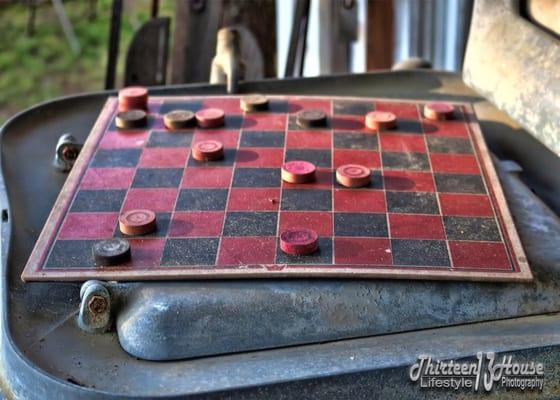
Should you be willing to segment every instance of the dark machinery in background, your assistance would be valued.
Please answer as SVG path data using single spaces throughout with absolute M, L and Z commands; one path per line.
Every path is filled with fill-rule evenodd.
M 559 397 L 560 335 L 560 221 L 556 213 L 560 210 L 560 162 L 555 145 L 560 129 L 558 123 L 560 47 L 554 33 L 529 22 L 526 15 L 529 4 L 508 0 L 478 0 L 475 5 L 464 71 L 464 80 L 487 98 L 468 88 L 458 75 L 427 70 L 413 70 L 305 79 L 236 82 L 239 92 L 336 95 L 466 101 L 473 102 L 489 147 L 493 151 L 506 195 L 536 279 L 528 284 L 359 280 L 290 280 L 115 283 L 94 281 L 82 286 L 70 283 L 23 284 L 18 277 L 66 176 L 54 168 L 43 168 L 52 163 L 53 151 L 62 132 L 70 132 L 76 139 L 62 141 L 72 149 L 86 137 L 110 91 L 55 100 L 25 111 L 11 119 L 2 129 L 2 170 L 6 191 L 2 193 L 2 325 L 2 374 L 5 392 L 24 398 L 120 398 L 125 396 L 175 398 L 189 394 L 209 397 L 278 398 L 285 397 L 387 398 L 450 397 L 454 392 L 424 391 L 408 380 L 408 368 L 419 354 L 430 354 L 439 359 L 471 358 L 478 350 L 514 354 L 518 360 L 540 360 L 546 367 L 544 398 Z M 225 85 L 181 85 L 151 88 L 153 94 L 199 95 L 225 93 Z M 91 319 L 85 304 L 95 295 L 104 299 L 106 306 Z M 496 391 L 488 396 L 524 399 L 526 392 Z M 118 343 L 143 358 L 176 361 L 152 362 L 129 356 Z M 116 333 L 91 334 L 83 332 L 103 331 L 115 320 Z M 290 71 L 301 71 L 301 60 L 296 54 Z M 203 80 L 207 82 L 214 54 L 210 54 Z M 486 63 L 486 54 L 502 55 L 501 59 Z M 188 2 L 191 12 L 193 5 L 208 7 L 211 2 Z M 303 21 L 294 32 L 304 32 Z M 497 31 L 498 38 L 484 39 Z M 472 398 L 477 393 L 461 393 Z

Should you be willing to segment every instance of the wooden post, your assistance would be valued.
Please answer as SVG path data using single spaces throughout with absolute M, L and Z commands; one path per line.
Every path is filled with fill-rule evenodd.
M 391 67 L 393 63 L 394 35 L 394 25 L 393 0 L 368 0 L 367 21 L 367 70 L 383 69 L 387 69 Z

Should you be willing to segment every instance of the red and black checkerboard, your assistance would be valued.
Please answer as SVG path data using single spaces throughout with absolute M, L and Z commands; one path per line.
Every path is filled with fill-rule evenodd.
M 61 193 L 23 273 L 24 280 L 84 280 L 93 278 L 118 280 L 322 276 L 511 281 L 530 280 L 532 276 L 472 109 L 468 104 L 455 104 L 455 120 L 435 121 L 422 119 L 422 103 L 373 99 L 270 96 L 269 111 L 244 113 L 239 106 L 239 97 L 150 97 L 148 128 L 135 131 L 117 130 L 114 123 L 118 100 L 109 98 Z M 145 207 L 157 213 L 157 231 L 149 235 L 129 238 L 133 259 L 124 266 L 95 267 L 91 249 L 95 241 L 119 235 L 118 218 L 120 211 Z M 165 130 L 163 114 L 174 109 L 198 110 L 210 107 L 218 107 L 226 112 L 226 125 L 218 129 Z M 310 256 L 289 256 L 279 250 L 278 237 L 284 229 L 297 226 L 314 229 L 319 235 L 319 250 Z M 307 160 L 317 165 L 317 181 L 310 184 L 289 184 L 281 181 L 281 165 L 289 160 Z M 353 189 L 340 186 L 334 177 L 335 168 L 350 163 L 371 167 L 371 182 L 368 187 Z M 215 139 L 224 143 L 225 157 L 221 161 L 199 162 L 190 157 L 190 146 L 199 140 Z M 397 129 L 378 132 L 364 128 L 364 115 L 373 109 L 393 112 L 397 117 Z M 328 113 L 327 127 L 304 129 L 295 124 L 295 113 L 303 109 L 320 109 Z

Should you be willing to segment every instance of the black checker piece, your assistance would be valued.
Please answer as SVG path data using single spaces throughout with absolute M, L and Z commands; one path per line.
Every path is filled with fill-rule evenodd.
M 49 255 L 44 268 L 70 268 L 89 267 L 93 268 L 95 264 L 92 253 L 92 247 L 98 241 L 94 240 L 58 240 L 55 243 Z
M 335 132 L 333 136 L 333 142 L 334 148 L 343 149 L 366 150 L 378 150 L 378 142 L 377 135 L 373 134 L 350 132 Z
M 461 217 L 452 217 L 446 216 L 444 219 L 444 224 L 448 240 L 491 241 L 501 241 L 499 230 L 494 218 Z
M 334 114 L 347 115 L 355 115 L 362 116 L 369 112 L 374 110 L 374 106 L 373 102 L 362 101 L 340 100 L 333 101 L 333 106 Z
M 298 160 L 307 161 L 313 163 L 316 167 L 323 168 L 331 168 L 331 150 L 300 149 L 287 149 L 285 155 L 285 162 Z
M 224 227 L 224 236 L 275 236 L 277 232 L 277 212 L 228 212 L 226 216 Z
M 91 167 L 135 167 L 137 164 L 141 153 L 141 149 L 112 149 L 108 150 L 102 149 L 98 149 L 91 163 Z
M 446 242 L 441 240 L 415 240 L 393 239 L 391 241 L 393 260 L 394 265 L 415 267 L 413 266 L 420 266 L 445 267 L 450 267 L 450 263 L 448 253 Z
M 284 147 L 284 133 L 280 131 L 243 131 L 241 135 L 240 147 Z
M 306 264 L 310 265 L 323 264 L 332 264 L 332 239 L 325 237 L 319 237 L 319 245 L 317 251 L 308 255 L 289 255 L 284 253 L 280 248 L 279 240 L 277 243 L 276 263 L 281 264 Z
M 150 135 L 148 140 L 147 147 L 189 147 L 191 144 L 193 136 L 193 132 L 187 132 L 175 131 L 171 132 L 165 131 L 153 131 Z
M 334 216 L 334 232 L 336 236 L 357 237 L 388 237 L 387 219 L 385 214 L 357 213 L 336 213 Z
M 299 189 L 283 189 L 282 194 L 281 209 L 289 211 L 331 211 L 332 207 L 332 197 L 331 190 L 321 190 Z
M 215 263 L 219 242 L 219 238 L 190 238 L 186 239 L 168 239 L 165 244 L 161 264 L 162 266 L 203 265 L 214 265 Z
M 439 214 L 439 209 L 435 193 L 415 192 L 386 192 L 386 196 L 388 211 L 392 213 L 406 213 L 429 214 Z
M 485 194 L 486 192 L 481 176 L 477 175 L 459 174 L 440 174 L 436 173 L 434 176 L 436 187 L 438 192 L 453 193 Z
M 225 210 L 228 193 L 228 189 L 182 189 L 177 200 L 176 210 L 181 211 L 214 211 Z
M 72 212 L 119 212 L 126 194 L 126 190 L 81 190 L 77 193 L 70 210 Z
M 298 124 L 297 121 L 297 116 L 295 114 L 289 115 L 288 124 L 288 129 L 291 130 L 329 130 L 332 124 L 331 122 L 331 118 L 327 115 L 326 121 L 324 125 L 318 126 L 303 127 Z
M 437 153 L 465 154 L 472 154 L 473 150 L 469 139 L 462 138 L 448 137 L 430 136 L 426 137 L 428 147 L 430 152 Z
M 276 168 L 237 168 L 234 173 L 233 182 L 233 187 L 279 187 L 281 184 L 281 174 L 280 169 Z
M 427 155 L 423 153 L 388 152 L 381 152 L 383 167 L 387 169 L 422 171 L 429 171 L 430 169 L 429 161 Z

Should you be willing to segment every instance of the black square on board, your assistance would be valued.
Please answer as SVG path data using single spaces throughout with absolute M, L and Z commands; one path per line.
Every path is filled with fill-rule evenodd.
M 464 217 L 452 217 L 446 216 L 444 219 L 444 224 L 448 240 L 491 241 L 501 241 L 499 230 L 494 218 Z
M 214 211 L 225 210 L 228 193 L 228 189 L 182 189 L 179 194 L 176 206 L 176 210 L 181 211 Z
M 421 171 L 430 171 L 430 166 L 427 155 L 423 153 L 395 152 L 381 152 L 383 167 L 386 169 Z
M 364 101 L 358 100 L 333 100 L 333 106 L 334 114 L 347 115 L 356 115 L 363 116 L 369 112 L 374 110 L 374 106 L 373 102 Z
M 216 258 L 219 240 L 218 238 L 189 238 L 185 239 L 167 239 L 164 249 L 161 264 L 162 266 L 203 265 L 214 265 Z
M 243 131 L 241 135 L 240 147 L 284 147 L 284 133 L 280 131 Z
M 416 266 L 449 267 L 450 263 L 448 253 L 446 242 L 442 240 L 419 240 L 397 239 L 391 239 L 391 245 L 394 265 L 407 266 L 413 267 Z
M 277 243 L 277 250 L 276 263 L 281 264 L 306 264 L 310 265 L 323 264 L 332 264 L 332 239 L 327 237 L 320 237 L 318 249 L 314 253 L 307 255 L 290 255 L 283 252 L 280 248 L 279 241 Z
M 391 132 L 400 133 L 419 134 L 423 134 L 423 131 L 421 123 L 419 120 L 409 119 L 405 119 L 397 118 L 396 128 L 386 131 L 387 133 Z
M 298 160 L 307 161 L 313 163 L 316 167 L 323 168 L 331 168 L 331 150 L 301 149 L 286 149 L 285 156 L 285 162 Z
M 141 153 L 141 149 L 98 149 L 91 163 L 91 167 L 135 167 L 137 164 Z
M 275 236 L 277 232 L 277 212 L 228 212 L 226 216 L 224 227 L 224 236 Z
M 297 210 L 306 211 L 331 211 L 332 207 L 332 197 L 331 190 L 299 189 L 284 189 L 282 192 L 281 209 L 289 211 L 299 211 Z
M 481 176 L 477 175 L 461 174 L 443 174 L 437 173 L 433 175 L 438 193 L 439 192 L 458 193 L 485 194 L 486 192 Z
M 81 267 L 90 268 L 95 266 L 92 250 L 95 240 L 59 240 L 55 242 L 44 266 L 45 269 L 54 268 L 59 268 L 63 269 L 68 268 L 77 268 Z
M 77 194 L 72 204 L 70 211 L 75 212 L 119 212 L 126 194 L 126 190 L 80 190 Z
M 179 131 L 153 131 L 150 135 L 148 140 L 147 147 L 189 147 L 191 144 L 193 136 L 193 132 Z
M 427 143 L 429 151 L 435 153 L 467 154 L 472 154 L 473 150 L 469 139 L 465 138 L 446 137 L 434 136 L 426 136 Z
M 415 192 L 403 192 L 397 191 L 395 192 L 387 191 L 386 196 L 388 211 L 392 213 L 406 213 L 429 214 L 439 214 L 439 209 L 435 193 Z
M 232 187 L 279 187 L 281 184 L 281 174 L 280 169 L 276 168 L 236 168 L 234 174 Z
M 334 232 L 335 236 L 360 237 L 388 237 L 387 218 L 385 214 L 359 213 L 335 213 L 334 218 Z
M 355 132 L 345 132 L 339 131 L 334 133 L 333 138 L 333 142 L 334 148 L 343 149 L 366 150 L 378 150 L 378 135 L 369 133 Z
M 173 168 L 139 168 L 136 172 L 132 185 L 133 188 L 162 188 L 179 187 L 183 173 L 183 169 Z

